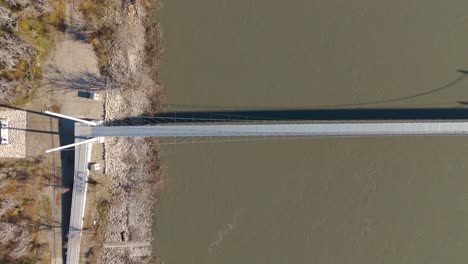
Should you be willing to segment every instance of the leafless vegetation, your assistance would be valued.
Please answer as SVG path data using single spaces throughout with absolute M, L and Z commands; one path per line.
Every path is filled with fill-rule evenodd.
M 10 71 L 14 69 L 16 65 L 18 65 L 21 60 L 26 61 L 30 60 L 32 52 L 32 47 L 28 44 L 22 41 L 16 37 L 7 35 L 0 37 L 0 45 L 2 48 L 0 51 L 0 67 L 5 70 Z
M 17 87 L 19 86 L 19 82 L 17 81 L 9 81 L 4 79 L 0 79 L 0 101 L 3 102 L 10 102 L 10 100 L 14 98 L 14 96 L 16 88 Z
M 35 160 L 12 161 L 0 162 L 0 263 L 44 263 L 50 261 L 50 257 L 46 249 L 47 245 L 42 242 L 38 235 L 41 226 L 51 226 L 48 219 L 49 209 L 46 199 L 41 199 L 38 192 L 47 181 L 46 164 L 42 159 L 33 159 Z
M 5 0 L 5 2 L 6 2 L 12 6 L 21 7 L 25 7 L 30 4 L 31 4 L 31 0 Z M 45 1 L 41 1 L 39 2 L 43 2 Z
M 12 12 L 11 10 L 3 6 L 0 6 L 0 26 L 3 27 L 7 28 L 9 30 L 15 30 L 16 28 L 16 21 L 17 21 L 16 17 Z
M 39 0 L 35 1 L 27 0 L 4 0 L 0 2 L 0 47 L 0 103 L 7 104 L 18 105 L 19 102 L 23 102 L 30 97 L 34 90 L 35 82 L 40 79 L 40 62 L 53 46 L 54 41 L 58 38 L 59 32 L 63 27 L 64 19 L 64 0 Z

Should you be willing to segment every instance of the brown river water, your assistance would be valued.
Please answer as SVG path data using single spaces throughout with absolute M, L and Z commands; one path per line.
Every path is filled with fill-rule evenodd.
M 466 263 L 468 256 L 468 137 L 376 137 L 370 138 L 327 138 L 165 145 L 163 149 L 168 183 L 157 208 L 155 254 L 161 256 L 165 264 L 272 263 Z M 434 109 L 453 108 L 462 110 L 468 100 L 468 79 L 460 70 L 468 70 L 468 2 L 460 0 L 356 0 L 352 1 L 336 0 L 166 0 L 160 14 L 165 40 L 165 59 L 160 76 L 167 90 L 171 111 L 279 109 L 365 109 L 422 108 Z

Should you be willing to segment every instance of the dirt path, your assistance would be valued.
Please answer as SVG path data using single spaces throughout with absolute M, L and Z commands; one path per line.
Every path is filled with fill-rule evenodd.
M 73 142 L 73 122 L 60 121 L 41 114 L 42 110 L 47 109 L 76 117 L 95 119 L 103 119 L 103 102 L 84 98 L 86 91 L 103 89 L 104 83 L 99 73 L 96 56 L 91 45 L 87 43 L 82 31 L 82 22 L 72 0 L 66 0 L 66 32 L 42 67 L 43 75 L 42 85 L 38 88 L 35 98 L 24 108 L 28 109 L 27 156 L 35 156 L 42 155 L 44 150 Z M 71 190 L 73 179 L 73 150 L 49 155 L 51 167 L 51 174 L 55 175 L 46 189 L 46 194 L 51 198 L 52 222 L 60 224 L 61 228 L 49 230 L 47 236 L 51 246 L 52 263 L 58 264 L 63 262 L 62 246 L 68 230 L 71 201 L 71 191 L 62 194 L 62 188 Z M 97 146 L 95 155 L 99 156 L 100 146 Z
M 81 32 L 82 24 L 78 12 L 74 11 L 73 5 L 73 1 L 66 1 L 66 21 L 67 29 L 61 41 L 56 46 L 52 53 L 42 67 L 43 75 L 43 83 L 38 89 L 35 98 L 25 108 L 35 111 L 40 111 L 47 108 L 51 110 L 76 117 L 98 119 L 102 119 L 103 113 L 103 102 L 91 100 L 87 98 L 83 98 L 80 92 L 99 89 L 104 86 L 103 79 L 100 77 L 97 65 L 97 60 L 91 45 L 85 41 L 84 35 Z M 27 151 L 29 155 L 36 155 L 43 152 L 41 151 L 50 146 L 50 142 L 42 139 L 51 137 L 42 133 L 30 133 L 29 137 L 30 143 Z M 33 129 L 48 131 L 50 127 L 47 117 L 31 114 L 31 120 L 29 128 Z

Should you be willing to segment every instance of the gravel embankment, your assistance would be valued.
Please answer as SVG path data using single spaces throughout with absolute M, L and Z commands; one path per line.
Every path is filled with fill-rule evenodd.
M 154 26 L 148 26 L 147 22 L 148 8 L 158 0 L 141 1 L 125 0 L 108 0 L 108 8 L 101 8 L 102 13 L 86 13 L 90 18 L 86 24 L 90 32 L 94 32 L 103 25 L 112 29 L 104 32 L 113 32 L 106 35 L 94 34 L 98 39 L 98 54 L 106 54 L 104 71 L 111 81 L 108 85 L 104 110 L 106 121 L 116 121 L 132 117 L 151 114 L 158 110 L 156 106 L 161 105 L 162 89 L 153 79 L 159 56 L 153 56 L 160 50 L 155 48 L 159 42 L 153 42 L 158 32 Z M 158 195 L 163 186 L 163 179 L 158 158 L 158 144 L 156 138 L 106 138 L 104 145 L 105 173 L 111 183 L 107 190 L 110 195 L 108 212 L 105 221 L 104 243 L 152 242 L 154 238 L 153 228 L 154 210 Z M 103 248 L 99 255 L 98 263 L 153 263 L 155 259 L 151 254 L 153 250 L 151 246 L 139 247 Z M 100 21 L 95 23 L 91 21 Z
M 5 109 L 0 109 L 0 118 L 4 118 L 9 120 L 9 130 L 8 128 L 9 145 L 0 145 L 0 158 L 26 158 L 26 135 L 27 121 L 26 119 L 27 115 L 27 111 L 9 109 Z
M 157 165 L 157 157 L 155 151 L 157 147 L 153 139 L 145 138 L 132 138 L 108 138 L 104 144 L 105 152 L 105 163 L 106 173 L 112 182 L 109 189 L 111 196 L 110 206 L 106 220 L 105 243 L 128 242 L 148 242 L 154 239 L 153 229 L 154 208 L 156 200 L 158 185 L 163 183 Z M 106 112 L 106 120 L 116 120 L 127 117 L 142 114 L 148 102 L 137 92 L 124 92 L 116 90 L 108 92 L 105 106 Z M 124 248 L 103 248 L 101 255 L 101 263 L 125 263 L 129 261 L 133 263 L 145 263 L 151 260 L 152 247 L 128 247 Z

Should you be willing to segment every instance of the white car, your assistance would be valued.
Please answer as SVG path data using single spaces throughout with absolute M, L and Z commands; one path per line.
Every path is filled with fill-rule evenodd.
M 100 98 L 99 94 L 95 92 L 89 92 L 89 98 L 95 100 L 99 100 Z
M 0 119 L 0 136 L 1 138 L 0 143 L 1 145 L 5 145 L 9 144 L 8 128 L 9 120 L 5 119 Z

